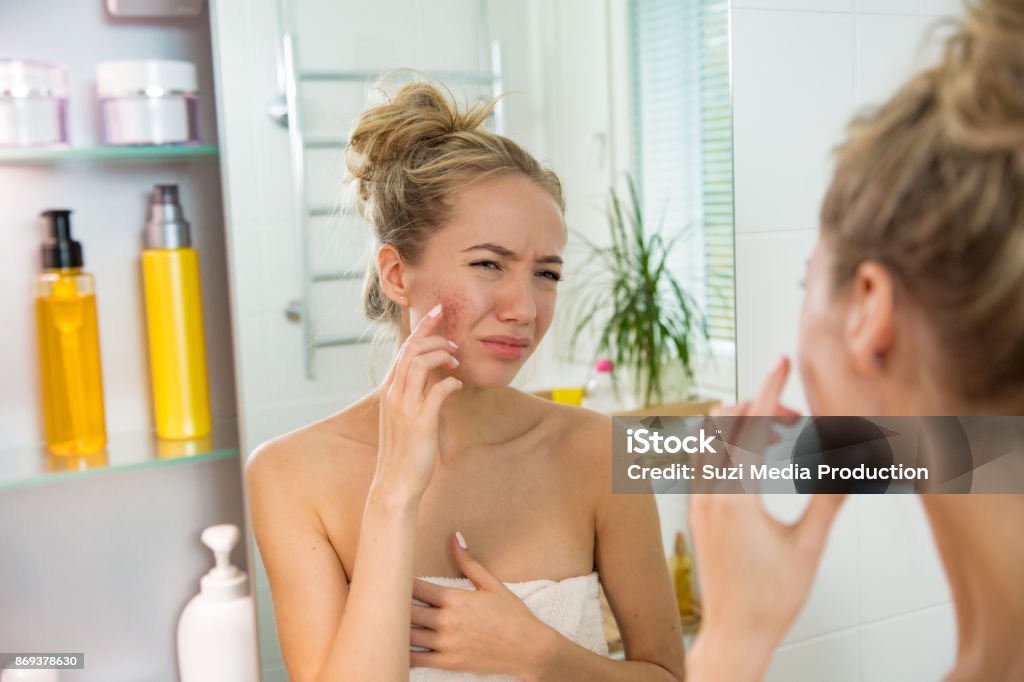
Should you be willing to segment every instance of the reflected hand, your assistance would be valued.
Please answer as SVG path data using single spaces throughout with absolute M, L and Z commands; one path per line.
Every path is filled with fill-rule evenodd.
M 522 600 L 477 561 L 453 537 L 452 544 L 456 562 L 463 574 L 474 583 L 476 591 L 445 587 L 417 579 L 414 583 L 413 597 L 432 606 L 412 605 L 412 624 L 419 626 L 410 629 L 410 645 L 432 649 L 426 652 L 410 651 L 410 665 L 481 674 L 511 674 L 523 678 L 529 678 L 530 655 L 540 649 L 539 644 L 552 630 L 532 613 Z
M 380 386 L 380 415 L 377 465 L 373 484 L 396 492 L 408 499 L 418 499 L 426 489 L 432 476 L 439 448 L 440 410 L 444 400 L 464 384 L 452 375 L 437 379 L 436 370 L 457 368 L 458 362 L 454 355 L 456 348 L 453 342 L 436 333 L 442 318 L 442 309 L 439 303 L 431 312 L 424 316 L 402 345 Z
M 776 520 L 765 510 L 759 493 L 740 494 L 697 494 L 691 496 L 689 517 L 704 607 L 704 622 L 690 657 L 691 680 L 757 680 L 763 673 L 772 652 L 799 613 L 809 593 L 833 521 L 845 497 L 840 495 L 814 495 L 802 518 L 792 526 Z M 720 416 L 788 416 L 794 413 L 778 404 L 789 370 L 789 361 L 783 361 L 767 379 L 755 401 L 717 411 Z M 761 452 L 772 435 L 769 420 L 753 420 L 740 438 L 746 450 Z

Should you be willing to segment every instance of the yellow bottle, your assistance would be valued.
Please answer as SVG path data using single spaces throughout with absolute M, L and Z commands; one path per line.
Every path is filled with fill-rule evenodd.
M 692 559 L 687 551 L 685 542 L 682 532 L 676 531 L 675 542 L 673 554 L 670 559 L 670 571 L 672 576 L 679 613 L 685 629 L 699 618 L 699 609 L 694 596 L 692 583 L 693 573 Z
M 36 302 L 40 367 L 47 448 L 55 455 L 89 455 L 102 451 L 107 444 L 94 277 L 83 269 L 82 245 L 71 238 L 69 210 L 50 210 L 42 214 L 50 220 L 51 235 L 43 245 L 43 272 L 39 279 Z
M 176 185 L 157 185 L 153 193 L 145 236 L 146 248 L 142 257 L 153 403 L 157 436 L 164 439 L 199 439 L 211 432 L 211 425 L 198 252 L 192 247 L 188 222 L 184 220 Z

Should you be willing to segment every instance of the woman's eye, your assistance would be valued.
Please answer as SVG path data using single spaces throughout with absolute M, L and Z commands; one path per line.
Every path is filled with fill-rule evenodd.
M 494 268 L 500 270 L 500 266 L 494 261 L 486 260 L 488 261 L 478 261 L 471 264 L 473 266 L 485 266 L 486 269 L 493 269 L 487 266 L 494 266 L 493 270 Z
M 539 273 L 544 277 L 552 280 L 553 281 L 561 281 L 563 278 L 560 273 L 548 270 L 546 270 Z

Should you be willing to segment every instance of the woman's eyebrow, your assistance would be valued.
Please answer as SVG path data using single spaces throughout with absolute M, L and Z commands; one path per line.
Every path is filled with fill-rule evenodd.
M 464 252 L 478 249 L 489 250 L 496 254 L 514 261 L 520 260 L 520 258 L 516 253 L 505 247 L 494 243 L 485 243 L 476 245 L 463 250 Z M 557 255 L 549 255 L 536 259 L 535 263 L 545 263 L 564 264 L 563 259 Z

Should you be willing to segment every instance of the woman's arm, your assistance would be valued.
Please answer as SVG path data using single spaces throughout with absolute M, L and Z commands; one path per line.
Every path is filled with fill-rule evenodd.
M 247 466 L 247 485 L 254 531 L 272 589 L 275 618 L 281 646 L 291 681 L 298 682 L 321 680 L 397 680 L 407 676 L 408 624 L 411 589 L 413 537 L 418 503 L 392 498 L 373 490 L 367 499 L 357 553 L 357 571 L 367 577 L 357 582 L 360 589 L 354 590 L 312 506 L 301 503 L 304 491 L 289 483 L 287 446 L 269 444 L 257 450 Z
M 416 327 L 404 343 L 380 387 L 380 431 L 375 474 L 365 501 L 352 575 L 347 576 L 309 498 L 309 491 L 299 486 L 288 456 L 297 450 L 271 445 L 255 454 L 246 470 L 255 532 L 271 585 L 282 649 L 291 678 L 297 682 L 353 680 L 387 681 L 407 680 L 415 530 L 419 503 L 431 477 L 437 456 L 440 407 L 444 399 L 463 384 L 453 377 L 431 379 L 433 369 L 455 365 L 451 342 L 434 334 L 442 310 L 439 303 Z M 293 446 L 303 453 L 300 441 Z

